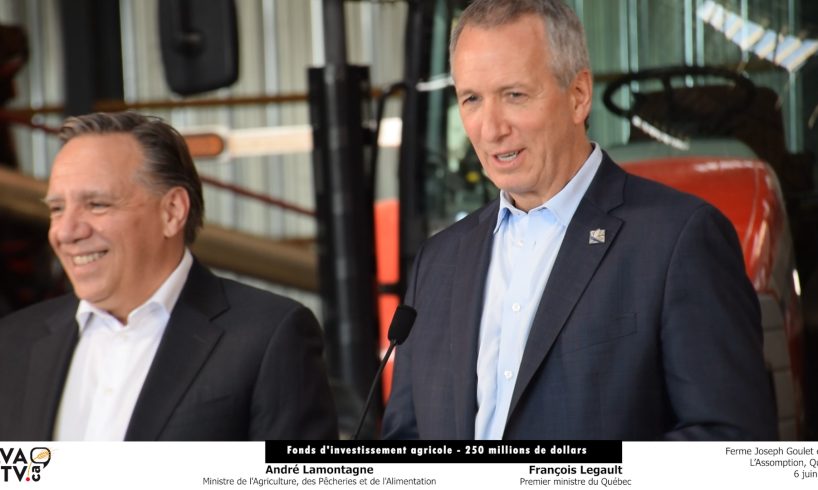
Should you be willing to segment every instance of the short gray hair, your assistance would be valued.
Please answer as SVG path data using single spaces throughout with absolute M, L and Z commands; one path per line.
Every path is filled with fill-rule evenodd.
M 116 113 L 96 113 L 66 118 L 58 133 L 64 144 L 75 137 L 90 134 L 99 135 L 121 133 L 133 135 L 142 149 L 145 157 L 144 173 L 146 184 L 155 191 L 164 192 L 174 187 L 181 187 L 186 190 L 190 201 L 190 208 L 184 231 L 185 244 L 192 244 L 204 221 L 204 203 L 202 185 L 185 140 L 178 131 L 158 117 L 148 116 L 132 112 L 120 112 Z
M 470 25 L 485 28 L 499 27 L 514 22 L 527 15 L 538 15 L 543 21 L 548 37 L 552 72 L 562 88 L 567 88 L 581 70 L 590 69 L 590 63 L 584 29 L 577 15 L 561 0 L 474 0 L 464 11 L 452 32 L 449 51 L 451 60 L 460 35 L 465 27 Z

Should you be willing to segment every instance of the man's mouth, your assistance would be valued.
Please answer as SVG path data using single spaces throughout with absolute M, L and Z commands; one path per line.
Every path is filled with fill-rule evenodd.
M 74 265 L 85 265 L 93 262 L 103 257 L 107 252 L 96 252 L 91 254 L 78 255 L 72 256 L 72 261 Z
M 513 160 L 517 157 L 520 152 L 518 149 L 517 151 L 513 151 L 504 153 L 500 153 L 496 155 L 496 158 L 502 162 L 508 162 Z

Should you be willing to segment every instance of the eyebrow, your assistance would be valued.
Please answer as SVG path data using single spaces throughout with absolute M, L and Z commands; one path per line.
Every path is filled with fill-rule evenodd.
M 514 82 L 491 89 L 488 93 L 499 93 L 510 90 L 531 90 L 528 84 L 521 82 Z M 479 94 L 477 90 L 467 87 L 458 90 L 455 86 L 455 92 L 457 96 Z
M 517 82 L 502 86 L 497 90 L 501 91 L 516 90 L 529 90 L 529 86 L 527 84 L 520 82 Z

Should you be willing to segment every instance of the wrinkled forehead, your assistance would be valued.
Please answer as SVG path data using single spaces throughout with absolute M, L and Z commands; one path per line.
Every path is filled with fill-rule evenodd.
M 551 71 L 550 58 L 545 32 L 541 18 L 524 16 L 512 22 L 494 26 L 466 25 L 462 31 L 451 60 L 451 71 L 454 84 L 457 91 L 468 89 L 470 84 L 483 84 L 490 79 L 505 79 L 529 78 L 534 75 L 542 76 L 542 70 Z
M 143 163 L 145 155 L 141 146 L 133 135 L 126 133 L 110 133 L 98 134 L 92 133 L 75 136 L 64 144 L 55 157 L 54 166 L 68 166 L 77 167 L 87 165 L 99 168 L 111 168 L 125 172 L 132 172 Z
M 141 148 L 132 136 L 122 133 L 99 135 L 82 135 L 69 140 L 56 155 L 49 180 L 49 194 L 56 192 L 73 192 L 77 193 L 100 192 L 112 192 L 138 183 L 140 174 L 143 168 L 143 156 Z

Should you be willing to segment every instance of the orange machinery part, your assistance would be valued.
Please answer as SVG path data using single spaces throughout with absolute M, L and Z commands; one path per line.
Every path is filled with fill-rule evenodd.
M 377 281 L 379 285 L 385 285 L 397 283 L 399 279 L 399 203 L 397 199 L 389 199 L 376 202 L 375 207 L 375 238 Z M 380 329 L 380 356 L 384 354 L 389 344 L 387 335 L 392 316 L 401 299 L 397 294 L 385 293 L 381 292 L 378 296 L 378 310 Z M 382 380 L 382 389 L 384 404 L 388 399 L 391 387 L 394 354 L 384 369 Z

